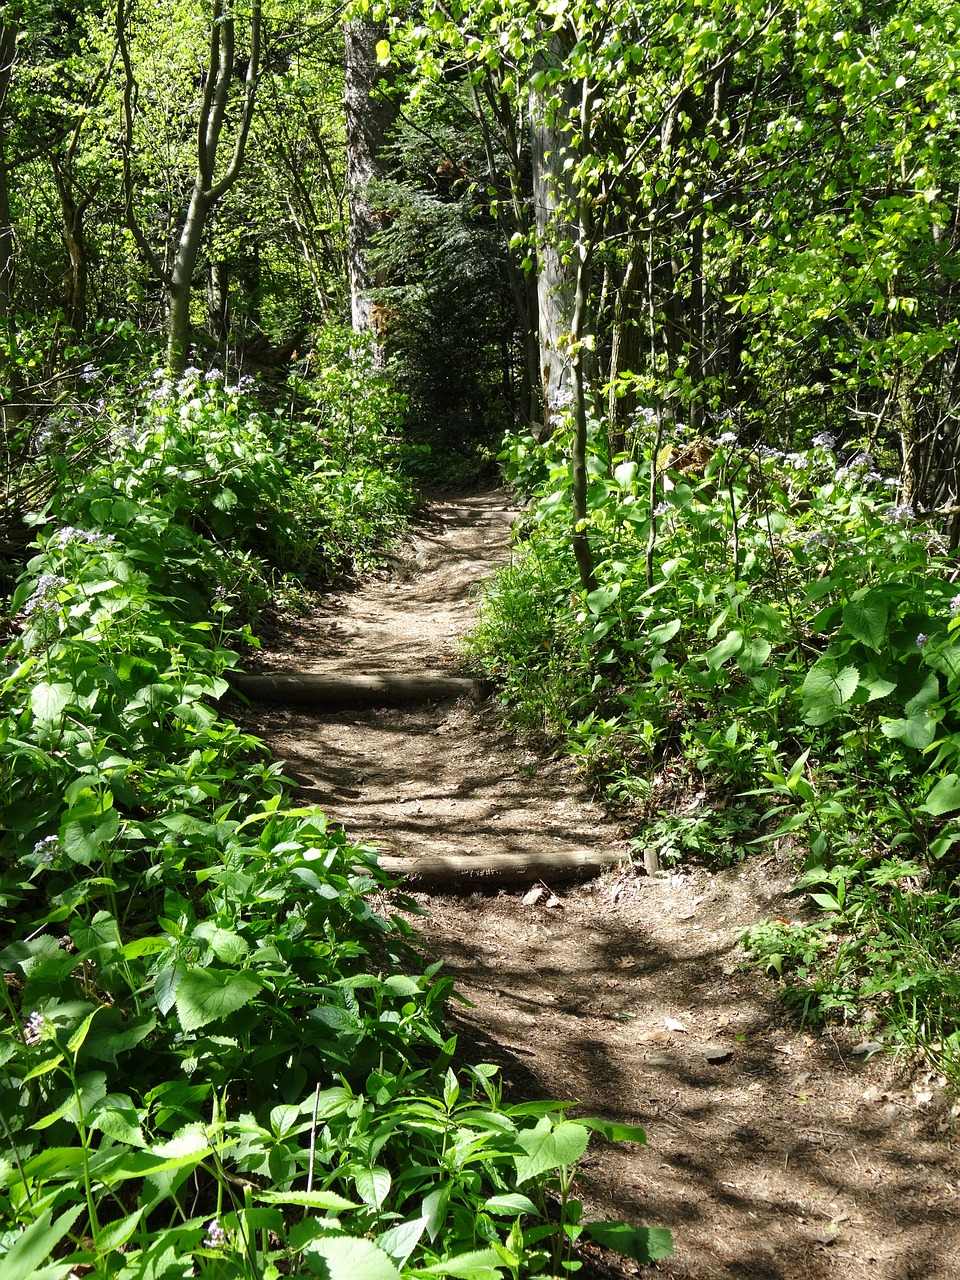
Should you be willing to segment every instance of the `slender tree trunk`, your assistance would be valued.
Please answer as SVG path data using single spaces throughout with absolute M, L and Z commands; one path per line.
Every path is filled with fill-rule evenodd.
M 15 357 L 6 354 L 14 343 L 13 321 L 15 309 L 14 289 L 16 261 L 9 188 L 11 171 L 7 139 L 7 101 L 16 55 L 16 27 L 9 23 L 0 21 L 0 377 L 6 385 L 7 395 L 0 394 L 0 424 L 5 438 L 20 420 L 19 391 L 20 379 Z
M 376 91 L 385 74 L 377 59 L 377 42 L 385 38 L 386 27 L 384 23 L 356 20 L 345 26 L 345 95 L 349 215 L 348 254 L 353 329 L 372 334 L 377 359 L 383 361 L 385 328 L 374 298 L 375 291 L 386 282 L 372 263 L 372 241 L 381 223 L 372 188 L 376 181 L 386 176 L 386 148 L 390 131 L 397 118 L 397 108 L 393 101 Z

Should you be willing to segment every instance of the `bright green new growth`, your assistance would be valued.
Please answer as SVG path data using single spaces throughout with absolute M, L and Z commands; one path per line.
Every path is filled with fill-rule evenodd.
M 58 493 L 38 526 L 38 550 L 14 593 L 10 611 L 21 632 L 6 648 L 0 768 L 5 824 L 0 894 L 9 942 L 0 953 L 5 1016 L 0 1045 L 0 1280 L 63 1280 L 78 1266 L 94 1277 L 272 1277 L 301 1274 L 356 1280 L 454 1276 L 478 1279 L 574 1271 L 571 1249 L 582 1231 L 644 1262 L 670 1252 L 669 1233 L 612 1223 L 583 1224 L 572 1184 L 591 1131 L 642 1143 L 642 1130 L 568 1116 L 560 1103 L 507 1105 L 491 1065 L 452 1069 L 455 1046 L 442 1021 L 452 981 L 423 966 L 404 918 L 377 914 L 369 897 L 391 886 L 369 848 L 354 846 L 315 809 L 291 808 L 277 765 L 218 709 L 240 646 L 255 643 L 247 624 L 281 588 L 289 599 L 303 593 L 302 576 L 363 565 L 401 528 L 411 495 L 392 462 L 393 395 L 351 340 L 329 337 L 325 368 L 295 387 L 300 414 L 259 408 L 252 385 L 189 369 L 177 386 L 157 379 L 79 455 L 60 454 Z

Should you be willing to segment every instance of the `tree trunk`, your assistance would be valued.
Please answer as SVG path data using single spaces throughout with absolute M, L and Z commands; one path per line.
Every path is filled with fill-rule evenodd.
M 17 402 L 19 389 L 19 372 L 14 356 L 3 353 L 10 351 L 14 343 L 13 324 L 15 309 L 14 288 L 16 261 L 9 188 L 11 169 L 8 151 L 6 106 L 16 54 L 16 27 L 9 23 L 0 21 L 0 376 L 6 387 L 6 395 L 0 395 L 0 424 L 5 441 L 20 419 L 20 407 Z
M 377 360 L 383 360 L 386 331 L 383 310 L 376 305 L 375 291 L 386 282 L 372 263 L 372 241 L 382 222 L 382 213 L 377 209 L 372 186 L 386 175 L 386 148 L 390 130 L 397 118 L 397 108 L 393 101 L 378 93 L 377 87 L 386 74 L 377 59 L 377 43 L 386 37 L 385 23 L 357 20 L 345 26 L 345 87 L 347 182 L 349 209 L 348 257 L 351 293 L 352 322 L 355 332 L 372 334 Z
M 538 267 L 537 287 L 540 372 L 548 430 L 551 417 L 559 407 L 569 403 L 572 394 L 571 365 L 568 341 L 575 300 L 576 278 L 568 260 L 564 261 L 564 243 L 573 239 L 572 228 L 563 220 L 573 198 L 564 161 L 570 154 L 568 136 L 561 126 L 575 111 L 574 96 L 580 87 L 574 82 L 566 81 L 554 91 L 563 93 L 563 103 L 555 118 L 549 119 L 542 96 L 533 90 L 530 99 L 532 138 L 533 190 Z

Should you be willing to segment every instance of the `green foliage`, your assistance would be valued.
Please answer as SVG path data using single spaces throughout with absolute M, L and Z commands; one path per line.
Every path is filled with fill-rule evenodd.
M 786 841 L 806 851 L 803 887 L 830 917 L 828 925 L 762 926 L 749 943 L 770 969 L 789 978 L 791 996 L 806 1015 L 855 1017 L 868 1005 L 904 1039 L 952 1046 L 953 852 L 960 835 L 960 606 L 953 563 L 934 530 L 893 496 L 871 457 L 859 450 L 842 463 L 828 437 L 791 453 L 739 446 L 732 431 L 716 442 L 662 441 L 651 485 L 651 454 L 607 460 L 604 434 L 596 423 L 591 436 L 588 531 L 597 565 L 597 589 L 583 592 L 568 547 L 571 478 L 562 435 L 541 449 L 528 439 L 511 439 L 504 456 L 508 476 L 530 497 L 522 542 L 483 599 L 480 624 L 468 647 L 473 662 L 497 680 L 516 723 L 562 741 L 635 828 L 634 848 L 656 847 L 665 864 L 686 857 L 729 863 L 751 842 Z M 682 465 L 695 454 L 699 470 Z
M 393 887 L 369 848 L 354 845 L 316 809 L 292 808 L 277 765 L 218 708 L 241 646 L 255 642 L 243 622 L 274 568 L 330 572 L 361 562 L 401 524 L 409 493 L 394 474 L 374 465 L 390 400 L 386 384 L 345 368 L 317 367 L 310 411 L 302 423 L 259 407 L 252 386 L 189 370 L 176 387 L 156 378 L 95 456 L 58 455 L 60 486 L 38 526 L 37 550 L 11 600 L 0 739 L 3 816 L 0 903 L 8 943 L 0 952 L 0 994 L 6 1013 L 0 1048 L 0 1277 L 63 1277 L 77 1269 L 121 1277 L 330 1275 L 348 1280 L 456 1276 L 485 1280 L 577 1268 L 570 1251 L 581 1229 L 603 1233 L 636 1258 L 668 1252 L 667 1233 L 615 1224 L 584 1225 L 570 1187 L 591 1132 L 642 1142 L 642 1131 L 567 1115 L 561 1104 L 505 1104 L 493 1066 L 450 1068 L 455 1046 L 442 1021 L 452 981 L 421 961 L 404 918 L 375 910 L 370 899 Z

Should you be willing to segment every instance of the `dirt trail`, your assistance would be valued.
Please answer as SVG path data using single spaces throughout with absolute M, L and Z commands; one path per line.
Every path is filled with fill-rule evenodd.
M 465 1057 L 499 1062 L 513 1094 L 580 1101 L 589 1113 L 644 1125 L 649 1146 L 596 1144 L 585 1161 L 580 1191 L 591 1215 L 671 1227 L 677 1256 L 644 1273 L 698 1280 L 952 1280 L 960 1278 L 960 1159 L 946 1097 L 931 1074 L 881 1057 L 866 1061 L 852 1052 L 862 1037 L 842 1029 L 805 1033 L 786 1019 L 771 982 L 745 968 L 737 940 L 744 927 L 766 916 L 796 917 L 797 903 L 787 896 L 793 869 L 768 856 L 716 875 L 700 870 L 648 878 L 629 868 L 524 905 L 523 892 L 420 897 L 431 913 L 422 927 L 426 946 L 444 958 L 473 1007 L 454 1014 Z M 498 728 L 494 708 L 461 704 L 328 715 L 258 706 L 249 720 L 303 787 L 302 800 L 320 803 L 352 836 L 395 852 L 489 852 L 625 847 L 621 833 L 580 786 L 566 761 L 540 759 Z M 290 629 L 258 660 L 260 670 L 451 672 L 456 640 L 471 624 L 475 585 L 508 556 L 512 513 L 503 493 L 432 502 L 390 576 L 326 603 Z M 588 1259 L 595 1276 L 626 1278 L 643 1269 L 599 1252 Z

